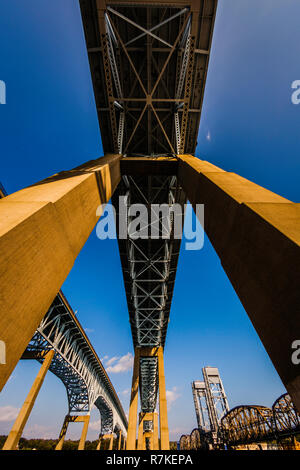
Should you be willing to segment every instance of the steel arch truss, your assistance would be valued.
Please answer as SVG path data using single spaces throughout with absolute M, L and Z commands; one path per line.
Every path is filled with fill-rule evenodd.
M 69 305 L 61 292 L 56 297 L 29 344 L 23 356 L 24 359 L 33 358 L 43 362 L 44 352 L 54 348 L 55 354 L 49 369 L 61 379 L 67 390 L 69 413 L 76 412 L 89 412 L 93 406 L 98 407 L 101 415 L 102 429 L 113 431 L 113 427 L 118 423 L 125 436 L 127 427 L 127 420 L 121 404 L 109 379 L 99 359 Z
M 190 450 L 191 448 L 191 439 L 190 435 L 182 435 L 180 438 L 179 444 L 180 450 Z
M 273 434 L 273 416 L 272 409 L 264 406 L 238 406 L 229 411 L 221 420 L 224 437 L 225 442 L 230 445 L 235 445 L 266 440 Z
M 107 434 L 113 431 L 114 429 L 114 420 L 113 413 L 111 408 L 106 401 L 104 397 L 100 396 L 95 400 L 95 405 L 98 409 L 100 413 L 101 419 L 101 434 Z
M 275 432 L 280 435 L 290 434 L 293 433 L 300 432 L 300 416 L 291 400 L 290 395 L 286 393 L 280 396 L 274 403 L 272 408 L 273 412 L 274 420 Z
M 221 422 L 223 438 L 226 443 L 230 445 L 236 445 L 278 439 L 292 436 L 300 432 L 300 416 L 292 402 L 288 393 L 282 395 L 276 400 L 271 408 L 260 406 L 240 406 L 232 409 L 222 418 Z

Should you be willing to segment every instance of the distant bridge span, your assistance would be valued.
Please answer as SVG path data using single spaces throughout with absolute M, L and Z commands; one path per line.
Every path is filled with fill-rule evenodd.
M 67 392 L 69 413 L 90 412 L 93 407 L 98 408 L 101 418 L 101 424 L 100 433 L 105 434 L 121 430 L 123 435 L 127 436 L 127 419 L 121 404 L 112 384 L 101 362 L 69 304 L 60 290 L 49 310 L 43 319 L 21 359 L 35 359 L 42 363 L 45 352 L 52 349 L 56 352 L 49 368 L 64 384 Z

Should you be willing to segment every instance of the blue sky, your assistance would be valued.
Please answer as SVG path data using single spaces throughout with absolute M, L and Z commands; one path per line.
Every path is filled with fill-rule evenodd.
M 294 201 L 299 202 L 300 107 L 291 103 L 291 83 L 299 78 L 300 4 L 298 0 L 219 0 L 213 44 L 198 141 L 197 155 L 229 171 L 233 171 Z M 0 77 L 7 85 L 7 105 L 0 105 L 0 133 L 1 149 L 0 180 L 9 194 L 59 171 L 73 167 L 103 154 L 78 3 L 74 0 L 11 0 L 0 4 Z M 201 368 L 206 365 L 219 367 L 231 407 L 240 404 L 257 404 L 270 405 L 285 390 L 209 242 L 206 238 L 202 251 L 181 251 L 165 352 L 166 382 L 170 406 L 169 419 L 171 438 L 177 438 L 183 433 L 190 432 L 196 425 L 190 381 L 201 378 Z M 94 231 L 79 256 L 64 286 L 63 290 L 101 358 L 115 359 L 110 366 L 118 365 L 121 357 L 124 371 L 109 373 L 127 413 L 131 380 L 130 358 L 132 343 L 117 244 L 114 240 L 99 241 Z M 67 397 L 63 386 L 53 374 L 48 374 L 24 432 L 25 436 L 56 437 L 67 410 Z M 16 368 L 0 397 L 0 434 L 9 432 L 17 408 L 21 406 L 39 367 L 37 363 L 22 361 Z M 88 438 L 96 439 L 98 414 L 94 410 Z M 79 425 L 73 424 L 67 437 L 79 438 Z

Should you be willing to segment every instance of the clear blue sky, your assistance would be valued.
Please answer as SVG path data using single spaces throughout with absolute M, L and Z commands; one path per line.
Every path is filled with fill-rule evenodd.
M 300 106 L 291 104 L 291 83 L 299 78 L 300 6 L 299 0 L 219 0 L 219 5 L 196 154 L 229 171 L 233 171 L 299 203 Z M 11 0 L 0 4 L 0 79 L 7 83 L 7 105 L 0 105 L 1 181 L 9 194 L 59 171 L 71 168 L 103 154 L 78 3 L 74 0 Z M 201 368 L 206 365 L 219 367 L 231 407 L 240 404 L 257 404 L 270 405 L 285 390 L 220 264 L 207 238 L 201 251 L 181 251 L 165 352 L 166 382 L 171 405 L 169 419 L 172 440 L 192 430 L 196 424 L 190 382 L 201 377 Z M 132 352 L 132 343 L 118 251 L 116 241 L 99 241 L 93 231 L 62 289 L 79 317 L 100 357 L 122 357 Z M 54 375 L 48 374 L 24 433 L 25 436 L 56 437 L 67 409 L 65 388 Z M 21 406 L 39 366 L 31 361 L 19 363 L 0 397 L 0 434 L 9 432 L 16 409 Z M 131 380 L 131 370 L 109 374 L 127 413 Z M 96 438 L 98 414 L 94 410 L 88 438 Z M 67 437 L 79 437 L 79 428 L 74 423 Z

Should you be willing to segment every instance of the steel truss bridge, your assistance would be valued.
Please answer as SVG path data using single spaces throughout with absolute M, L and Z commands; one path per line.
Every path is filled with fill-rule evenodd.
M 53 349 L 55 353 L 50 366 L 50 371 L 62 381 L 66 389 L 68 401 L 69 414 L 82 412 L 89 413 L 94 406 L 99 409 L 101 421 L 101 427 L 98 431 L 102 434 L 122 431 L 123 435 L 127 435 L 127 421 L 124 411 L 112 384 L 102 364 L 69 304 L 61 291 L 60 291 L 54 300 L 50 308 L 40 324 L 21 359 L 35 359 L 42 363 L 46 352 Z
M 66 384 L 70 410 L 87 410 L 95 404 L 102 413 L 104 428 L 126 427 L 126 421 L 116 396 L 84 333 L 61 304 L 62 297 L 56 298 L 46 316 L 42 319 L 73 266 L 75 260 L 101 215 L 96 210 L 111 199 L 117 209 L 121 198 L 125 206 L 126 228 L 132 221 L 134 206 L 143 204 L 148 210 L 144 229 L 149 231 L 153 227 L 152 209 L 155 204 L 179 208 L 181 219 L 187 196 L 193 207 L 204 203 L 207 210 L 205 230 L 229 278 L 287 389 L 299 408 L 299 374 L 290 360 L 290 347 L 298 327 L 297 319 L 293 313 L 299 298 L 299 270 L 298 205 L 239 176 L 194 157 L 217 5 L 217 0 L 79 0 L 99 122 L 105 156 L 86 163 L 72 170 L 59 173 L 1 200 L 0 245 L 3 255 L 3 288 L 8 294 L 1 299 L 0 328 L 10 353 L 9 363 L 4 365 L 0 383 L 3 387 L 39 324 L 38 328 L 25 354 L 35 354 L 38 361 L 41 348 L 53 345 L 57 334 L 55 359 L 51 368 Z M 172 217 L 156 214 L 156 236 L 136 238 L 134 232 L 123 238 L 124 227 L 117 226 L 119 248 L 135 354 L 128 425 L 127 450 L 136 449 L 138 392 L 141 398 L 138 445 L 145 445 L 143 421 L 152 421 L 153 436 L 147 436 L 149 446 L 158 449 L 157 418 L 156 407 L 159 402 L 160 449 L 169 449 L 169 441 L 163 356 L 181 240 L 176 237 Z M 39 224 L 41 236 L 33 238 L 34 224 Z M 247 411 L 237 411 L 237 416 L 247 416 Z M 281 334 L 280 351 L 278 338 L 273 331 Z M 28 242 L 16 244 L 16 239 Z M 80 224 L 80 234 L 75 230 Z
M 135 204 L 144 204 L 149 210 L 148 229 L 153 223 L 150 206 L 154 204 L 177 205 L 183 209 L 186 197 L 177 179 L 177 164 L 175 153 L 195 153 L 202 103 L 217 2 L 213 0 L 154 1 L 132 2 L 127 1 L 81 0 L 80 3 L 104 151 L 123 154 L 122 169 L 123 178 L 112 199 L 116 209 L 120 196 L 126 197 L 127 218 L 130 223 L 130 208 Z M 119 247 L 134 347 L 164 347 L 168 324 L 181 240 L 174 237 L 174 226 L 167 227 L 168 217 L 159 216 L 159 227 L 157 237 L 145 239 L 119 238 Z M 140 357 L 139 378 L 141 398 L 141 411 L 153 413 L 156 407 L 158 390 L 158 357 Z M 169 237 L 163 237 L 169 230 Z
M 229 447 L 235 447 L 272 441 L 280 442 L 288 438 L 300 435 L 300 416 L 292 402 L 289 394 L 285 393 L 276 400 L 271 408 L 263 406 L 245 405 L 238 406 L 232 409 L 221 419 L 219 431 L 220 441 L 222 445 L 226 444 Z M 195 428 L 190 435 L 183 435 L 180 439 L 180 449 L 192 449 L 199 450 L 207 448 L 211 441 L 210 436 L 201 429 Z

